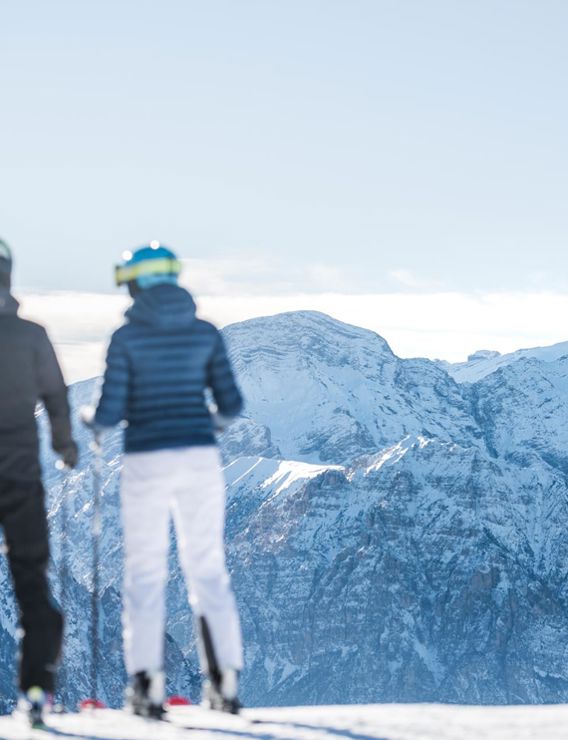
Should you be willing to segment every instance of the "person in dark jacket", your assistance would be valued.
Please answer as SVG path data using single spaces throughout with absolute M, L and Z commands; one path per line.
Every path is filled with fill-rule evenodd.
M 53 693 L 56 667 L 61 648 L 62 630 L 62 617 L 51 601 L 46 574 L 49 556 L 48 533 L 39 459 L 39 445 L 35 414 L 37 402 L 43 401 L 51 423 L 53 448 L 62 458 L 66 466 L 74 468 L 78 461 L 77 447 L 72 438 L 67 391 L 55 353 L 46 333 L 40 325 L 18 318 L 18 303 L 11 294 L 12 255 L 7 245 L 0 240 L 0 522 L 4 531 L 9 562 L 24 633 L 21 655 L 19 685 L 28 703 L 32 721 L 39 721 L 47 694 Z
M 225 426 L 242 411 L 242 399 L 231 369 L 222 336 L 213 325 L 196 317 L 196 306 L 190 294 L 176 283 L 182 266 L 171 251 L 155 243 L 125 255 L 125 263 L 117 268 L 117 284 L 127 284 L 135 302 L 126 314 L 126 323 L 111 336 L 102 391 L 94 417 L 86 413 L 83 419 L 98 430 L 125 422 L 124 446 L 125 454 L 121 486 L 121 501 L 125 548 L 124 633 L 126 667 L 131 678 L 127 697 L 136 714 L 159 716 L 163 713 L 165 597 L 170 517 L 176 528 L 179 553 L 201 642 L 201 664 L 207 678 L 204 703 L 212 708 L 232 712 L 238 711 L 237 683 L 243 660 L 239 617 L 225 564 L 224 543 L 225 487 L 215 431 Z M 217 406 L 213 414 L 205 398 L 209 389 Z

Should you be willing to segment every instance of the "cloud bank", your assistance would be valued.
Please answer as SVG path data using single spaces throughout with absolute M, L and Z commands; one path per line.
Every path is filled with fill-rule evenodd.
M 198 280 L 211 291 L 198 298 L 199 315 L 221 326 L 255 317 L 297 310 L 319 310 L 343 321 L 376 331 L 389 342 L 394 352 L 403 358 L 416 356 L 461 361 L 479 348 L 507 352 L 522 348 L 546 345 L 568 340 L 565 318 L 568 313 L 568 295 L 546 292 L 524 293 L 496 293 L 477 295 L 448 292 L 422 292 L 353 294 L 344 292 L 239 293 L 233 288 L 225 291 L 223 282 L 205 284 L 211 277 L 208 273 Z M 24 293 L 19 294 L 23 315 L 45 324 L 57 347 L 67 378 L 71 382 L 100 374 L 103 367 L 105 348 L 112 330 L 120 324 L 128 299 L 121 294 L 71 293 Z M 196 272 L 189 283 L 197 286 Z

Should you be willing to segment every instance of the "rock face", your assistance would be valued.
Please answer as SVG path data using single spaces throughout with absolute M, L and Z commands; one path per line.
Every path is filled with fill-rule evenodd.
M 247 403 L 245 416 L 222 439 L 228 486 L 227 540 L 230 563 L 247 645 L 242 697 L 248 705 L 402 701 L 440 701 L 474 703 L 561 702 L 568 697 L 568 547 L 566 533 L 568 518 L 568 359 L 561 353 L 512 357 L 475 383 L 459 383 L 437 362 L 398 359 L 380 336 L 311 312 L 298 312 L 228 326 L 225 334 Z M 68 640 L 62 680 L 64 698 L 70 703 L 89 693 L 90 649 L 92 475 L 87 435 L 79 431 L 83 452 L 82 466 L 64 486 L 48 453 L 45 460 L 53 541 L 55 595 L 60 598 L 61 552 L 68 551 L 65 607 L 68 617 Z M 124 680 L 120 631 L 121 543 L 118 504 L 120 433 L 114 432 L 105 442 L 101 584 L 101 672 L 98 694 L 112 705 L 120 704 Z M 166 646 L 170 689 L 197 698 L 199 684 L 191 619 L 181 576 L 172 550 L 168 630 Z M 6 571 L 3 564 L 0 679 L 4 696 L 10 696 L 16 620 L 5 585 Z M 92 382 L 73 387 L 75 407 L 92 396 Z M 65 501 L 69 516 L 63 537 Z

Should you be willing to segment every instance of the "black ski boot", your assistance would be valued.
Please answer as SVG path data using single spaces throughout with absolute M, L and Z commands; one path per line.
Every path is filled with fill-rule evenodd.
M 18 703 L 18 709 L 26 715 L 29 721 L 30 725 L 33 729 L 41 729 L 45 728 L 44 715 L 44 710 L 47 704 L 47 696 L 44 690 L 39 687 L 34 686 L 25 692 Z
M 237 670 L 231 669 L 220 670 L 209 627 L 205 617 L 201 616 L 198 622 L 199 648 L 201 663 L 207 678 L 203 684 L 202 706 L 208 709 L 237 715 L 242 707 L 238 699 L 238 685 L 239 675 Z
M 214 678 L 208 678 L 205 682 L 203 688 L 203 695 L 202 706 L 205 708 L 235 715 L 239 714 L 241 707 L 237 694 L 238 684 L 238 672 L 231 669 L 227 669 Z
M 134 675 L 126 692 L 127 704 L 135 715 L 142 717 L 159 720 L 163 719 L 165 715 L 165 710 L 163 705 L 164 699 L 164 674 L 160 672 L 150 675 L 145 671 L 141 671 Z

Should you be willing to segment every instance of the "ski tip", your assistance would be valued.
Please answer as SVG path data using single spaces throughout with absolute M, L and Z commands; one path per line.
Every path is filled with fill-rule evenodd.
M 178 695 L 175 695 L 168 697 L 165 703 L 166 707 L 174 707 L 191 706 L 192 702 L 185 697 Z
M 83 700 L 79 704 L 79 710 L 81 711 L 97 709 L 107 709 L 106 705 L 101 701 L 97 699 L 88 698 Z

